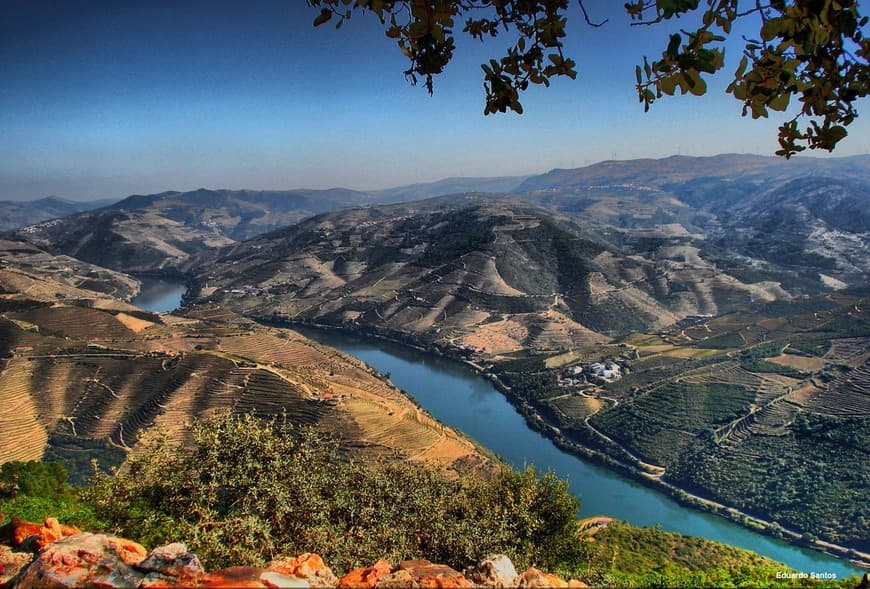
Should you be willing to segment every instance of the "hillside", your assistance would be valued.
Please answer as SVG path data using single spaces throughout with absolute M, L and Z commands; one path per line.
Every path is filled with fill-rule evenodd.
M 505 364 L 494 368 L 517 396 L 539 408 L 569 441 L 602 451 L 620 463 L 633 465 L 639 476 L 681 489 L 675 496 L 687 501 L 686 491 L 698 495 L 694 503 L 703 508 L 707 498 L 739 510 L 730 514 L 747 524 L 751 515 L 769 523 L 755 522 L 755 526 L 781 535 L 784 528 L 805 532 L 808 539 L 820 538 L 867 552 L 867 470 L 861 467 L 870 457 L 863 441 L 870 432 L 870 390 L 867 385 L 870 356 L 870 326 L 864 310 L 868 300 L 841 295 L 774 303 L 713 318 L 696 318 L 664 333 L 629 334 L 610 348 L 590 347 L 520 365 Z M 589 364 L 608 358 L 621 366 L 621 377 L 606 383 L 591 376 Z
M 693 248 L 674 249 L 652 260 L 626 255 L 561 217 L 510 199 L 465 196 L 434 199 L 409 205 L 364 208 L 318 216 L 299 225 L 228 248 L 198 276 L 202 298 L 214 301 L 247 315 L 375 329 L 422 342 L 479 350 L 494 356 L 525 350 L 554 350 L 607 341 L 609 337 L 633 330 L 660 329 L 690 315 L 727 312 L 755 300 L 774 300 L 788 296 L 774 283 L 745 284 L 686 254 Z
M 296 222 L 313 214 L 361 204 L 371 200 L 371 195 L 343 189 L 274 191 L 226 190 L 201 190 L 132 196 L 105 208 L 25 227 L 17 231 L 18 235 L 53 253 L 72 256 L 92 263 L 126 272 L 143 272 L 176 271 L 195 254 L 228 244 Z
M 870 160 L 865 157 L 837 158 L 795 158 L 787 162 L 777 158 L 733 154 L 701 158 L 678 156 L 656 160 L 608 161 L 573 170 L 555 170 L 533 177 L 456 178 L 365 193 L 345 189 L 270 191 L 232 190 L 204 190 L 132 196 L 107 208 L 25 227 L 16 234 L 53 253 L 64 254 L 121 271 L 144 272 L 187 272 L 205 252 L 288 226 L 316 214 L 378 203 L 417 201 L 451 194 L 459 202 L 468 194 L 504 196 L 566 216 L 604 244 L 651 261 L 688 245 L 686 256 L 701 258 L 746 283 L 776 281 L 793 294 L 816 293 L 836 288 L 863 287 L 870 262 L 865 211 L 870 209 Z
M 139 289 L 139 282 L 128 275 L 101 267 L 67 256 L 54 256 L 24 241 L 0 239 L 0 296 L 7 306 L 17 299 L 30 299 L 42 302 L 54 302 L 62 300 L 75 300 L 84 305 L 119 309 L 134 308 L 122 303 L 136 295 Z
M 377 197 L 376 202 L 385 204 L 425 199 L 445 195 L 471 192 L 476 193 L 510 193 L 515 191 L 529 176 L 503 176 L 501 177 L 459 177 L 447 178 L 433 182 L 415 184 L 373 191 L 371 192 Z
M 60 302 L 47 287 L 31 296 L 34 282 L 18 272 L 4 270 L 0 276 L 5 293 L 0 303 L 0 388 L 5 402 L 0 406 L 0 438 L 16 442 L 0 446 L 0 461 L 58 459 L 79 476 L 90 474 L 89 459 L 98 457 L 105 467 L 120 463 L 135 447 L 142 432 L 158 427 L 173 440 L 187 440 L 191 421 L 225 410 L 271 417 L 284 414 L 293 422 L 308 424 L 342 438 L 345 449 L 357 456 L 388 456 L 423 462 L 451 471 L 479 467 L 489 461 L 470 441 L 433 420 L 393 386 L 356 359 L 314 343 L 292 331 L 262 327 L 215 307 L 197 307 L 186 317 L 148 314 L 116 300 L 112 305 L 71 297 Z M 55 284 L 58 293 L 71 288 Z
M 597 228 L 602 236 L 618 247 L 628 246 L 633 252 L 648 258 L 656 256 L 661 247 L 692 245 L 710 262 L 748 282 L 767 280 L 779 282 L 792 293 L 811 293 L 850 286 L 864 288 L 870 263 L 866 233 L 870 227 L 865 211 L 870 210 L 870 158 L 862 156 L 847 158 L 797 158 L 790 160 L 740 155 L 722 155 L 702 158 L 677 156 L 656 160 L 609 161 L 574 170 L 556 170 L 528 179 L 515 190 L 523 200 L 564 213 L 586 227 Z
M 106 206 L 114 202 L 105 200 L 93 201 L 73 201 L 55 197 L 48 197 L 31 201 L 0 201 L 0 232 L 6 231 L 52 219 L 68 216 L 73 214 Z

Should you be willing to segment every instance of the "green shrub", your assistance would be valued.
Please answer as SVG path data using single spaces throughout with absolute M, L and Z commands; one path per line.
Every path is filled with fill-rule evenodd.
M 76 525 L 84 529 L 99 529 L 103 524 L 96 518 L 90 506 L 81 502 L 78 491 L 67 484 L 67 472 L 61 464 L 32 461 L 25 462 L 13 461 L 0 465 L 0 511 L 7 520 L 18 518 L 38 523 L 49 517 L 55 517 L 61 522 Z
M 126 468 L 114 476 L 98 475 L 88 495 L 98 515 L 110 522 L 113 531 L 152 546 L 171 541 L 185 541 L 209 568 L 247 564 L 260 564 L 278 555 L 317 551 L 338 571 L 369 564 L 384 556 L 392 561 L 422 556 L 460 568 L 495 552 L 506 552 L 518 566 L 534 565 L 557 569 L 578 561 L 574 527 L 578 500 L 568 492 L 566 483 L 551 474 L 538 478 L 532 468 L 521 473 L 503 469 L 490 477 L 466 476 L 452 481 L 415 463 L 361 464 L 342 455 L 336 444 L 309 429 L 295 429 L 287 424 L 226 415 L 194 425 L 192 449 L 181 449 L 161 440 L 151 441 L 140 455 L 131 457 Z
M 69 489 L 66 485 L 67 477 L 67 471 L 62 465 L 55 463 L 45 463 L 37 461 L 12 461 L 0 465 L 0 497 L 14 497 L 20 494 L 38 497 L 56 497 L 66 494 Z

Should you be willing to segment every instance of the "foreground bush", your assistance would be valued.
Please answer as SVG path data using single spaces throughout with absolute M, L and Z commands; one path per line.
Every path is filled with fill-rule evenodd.
M 98 475 L 87 496 L 99 516 L 109 522 L 113 532 L 153 545 L 184 540 L 208 568 L 245 564 L 260 565 L 280 554 L 317 552 L 342 571 L 385 557 L 393 562 L 422 556 L 461 568 L 493 553 L 506 553 L 520 568 L 533 565 L 562 570 L 580 561 L 581 544 L 574 536 L 578 500 L 568 492 L 566 483 L 549 473 L 539 479 L 531 468 L 520 474 L 506 469 L 491 477 L 466 476 L 453 481 L 413 463 L 361 464 L 341 455 L 336 444 L 309 429 L 297 429 L 283 423 L 226 415 L 195 425 L 192 448 L 175 447 L 162 440 L 151 441 L 140 455 L 131 457 L 126 468 L 114 476 Z

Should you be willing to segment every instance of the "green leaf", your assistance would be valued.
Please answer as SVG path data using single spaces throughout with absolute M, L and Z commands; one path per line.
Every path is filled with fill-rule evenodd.
M 768 102 L 768 107 L 776 111 L 785 111 L 788 106 L 790 97 L 789 93 L 784 93 L 775 97 Z

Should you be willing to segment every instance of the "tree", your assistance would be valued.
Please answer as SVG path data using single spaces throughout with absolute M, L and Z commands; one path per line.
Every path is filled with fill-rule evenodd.
M 632 0 L 624 6 L 633 25 L 651 25 L 696 13 L 702 17 L 698 29 L 671 35 L 660 59 L 646 59 L 636 69 L 638 99 L 646 111 L 658 98 L 676 93 L 702 95 L 708 90 L 704 76 L 715 74 L 724 67 L 724 43 L 737 20 L 754 18 L 758 27 L 758 39 L 744 38 L 744 54 L 727 91 L 743 104 L 743 116 L 767 117 L 769 110 L 785 111 L 794 100 L 800 102 L 796 115 L 779 127 L 779 154 L 787 158 L 807 148 L 832 150 L 847 134 L 846 128 L 858 116 L 854 103 L 867 96 L 870 79 L 870 43 L 861 32 L 869 18 L 861 16 L 857 0 L 704 0 L 670 0 Z M 386 36 L 395 40 L 410 64 L 405 74 L 414 85 L 421 77 L 430 95 L 434 90 L 434 79 L 453 58 L 456 21 L 464 20 L 463 32 L 478 40 L 499 35 L 514 35 L 516 40 L 504 56 L 482 65 L 486 95 L 485 114 L 508 111 L 524 112 L 518 96 L 532 84 L 549 85 L 550 79 L 559 76 L 576 77 L 576 62 L 563 53 L 570 0 L 306 0 L 310 6 L 322 10 L 314 21 L 316 27 L 336 18 L 338 28 L 356 12 L 374 14 L 385 27 Z M 579 13 L 591 27 L 605 24 L 591 19 L 582 0 L 577 0 Z M 809 122 L 802 131 L 798 123 Z

